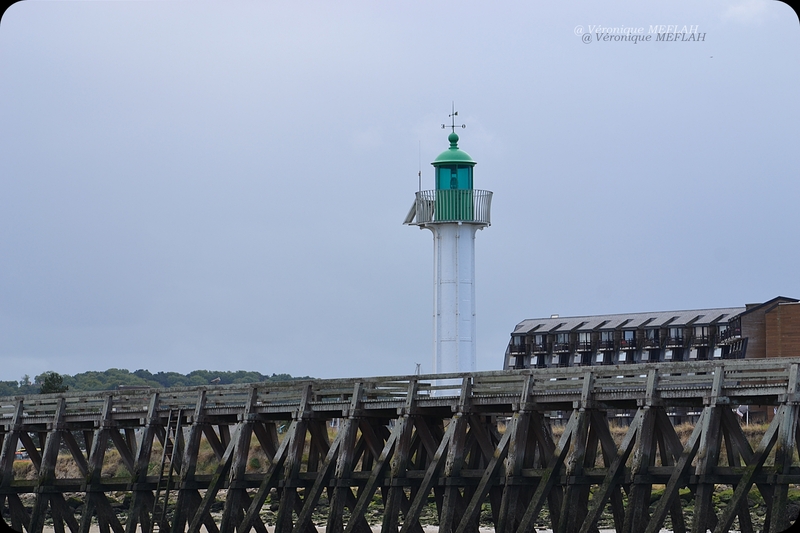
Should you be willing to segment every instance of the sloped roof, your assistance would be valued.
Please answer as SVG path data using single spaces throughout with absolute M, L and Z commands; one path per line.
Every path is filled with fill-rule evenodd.
M 606 330 L 615 329 L 633 329 L 643 327 L 661 327 L 670 326 L 705 325 L 716 323 L 721 321 L 726 322 L 731 318 L 746 311 L 745 306 L 737 307 L 637 313 L 566 317 L 538 318 L 522 320 L 515 328 L 513 334 L 547 333 L 556 332 Z

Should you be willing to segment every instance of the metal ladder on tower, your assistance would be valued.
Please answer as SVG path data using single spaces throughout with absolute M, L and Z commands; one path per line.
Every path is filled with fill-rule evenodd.
M 161 530 L 162 525 L 166 523 L 167 508 L 171 489 L 173 484 L 173 474 L 176 470 L 177 466 L 174 461 L 177 446 L 180 440 L 182 409 L 172 409 L 169 413 L 165 432 L 162 455 L 155 495 L 152 517 L 150 524 L 149 533 L 154 533 Z

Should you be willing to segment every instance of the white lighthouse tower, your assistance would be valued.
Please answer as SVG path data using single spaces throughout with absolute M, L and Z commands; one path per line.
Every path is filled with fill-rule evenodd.
M 458 147 L 459 136 L 455 132 L 455 110 L 452 115 L 452 132 L 449 136 L 450 148 L 439 155 L 432 163 L 435 170 L 435 190 L 417 191 L 415 202 L 404 223 L 429 230 L 434 234 L 434 373 L 472 372 L 476 370 L 475 246 L 476 231 L 490 225 L 491 191 L 473 189 L 473 170 L 476 162 Z

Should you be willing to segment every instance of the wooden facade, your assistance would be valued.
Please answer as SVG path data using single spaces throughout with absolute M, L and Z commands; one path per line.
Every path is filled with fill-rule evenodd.
M 95 520 L 103 533 L 165 532 L 266 533 L 268 525 L 283 533 L 313 533 L 320 524 L 330 532 L 367 533 L 378 515 L 381 532 L 421 533 L 421 514 L 434 507 L 440 532 L 476 533 L 480 514 L 488 515 L 497 532 L 532 532 L 543 521 L 556 532 L 596 532 L 602 514 L 611 514 L 616 531 L 657 533 L 669 517 L 673 532 L 726 532 L 735 524 L 742 533 L 755 531 L 747 495 L 757 491 L 766 503 L 764 530 L 774 533 L 789 527 L 789 497 L 799 486 L 798 426 L 800 358 L 680 362 L 488 372 L 466 374 L 365 378 L 85 394 L 75 393 L 0 398 L 0 508 L 15 530 L 39 533 L 50 519 L 56 532 L 87 533 Z M 776 414 L 759 443 L 751 446 L 732 407 L 739 404 L 772 406 Z M 702 412 L 689 438 L 683 442 L 669 420 L 669 411 L 686 406 Z M 636 413 L 621 442 L 613 438 L 607 411 L 629 408 Z M 37 474 L 34 480 L 16 479 L 14 463 L 17 450 L 27 452 Z M 215 472 L 201 475 L 197 470 L 201 443 L 213 449 Z M 103 471 L 104 457 L 114 449 L 127 472 L 111 478 Z M 256 449 L 268 460 L 262 473 L 248 472 L 246 464 Z M 127 493 L 130 503 L 124 512 L 114 507 L 107 496 L 115 490 Z M 57 467 L 59 455 L 75 463 L 80 474 L 66 477 Z M 553 412 L 567 413 L 565 426 L 552 427 Z M 713 495 L 724 486 L 733 493 L 723 505 Z M 323 500 L 328 504 L 325 516 L 313 515 Z M 77 509 L 66 500 L 76 493 L 82 503 Z M 275 520 L 264 518 L 267 499 Z M 332 419 L 340 421 L 335 432 L 330 427 Z
M 800 353 L 800 303 L 783 303 L 776 306 L 774 310 L 766 315 L 766 354 L 770 357 L 786 357 Z

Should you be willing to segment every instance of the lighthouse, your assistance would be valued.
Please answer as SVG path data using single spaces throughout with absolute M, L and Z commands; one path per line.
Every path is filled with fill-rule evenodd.
M 435 190 L 421 190 L 417 192 L 415 202 L 403 223 L 432 231 L 434 244 L 434 373 L 472 372 L 476 369 L 475 247 L 476 232 L 490 225 L 490 211 L 492 192 L 473 188 L 475 161 L 458 146 L 459 137 L 455 132 L 455 110 L 451 116 L 453 120 L 448 138 L 449 147 L 432 162 L 435 173 Z

